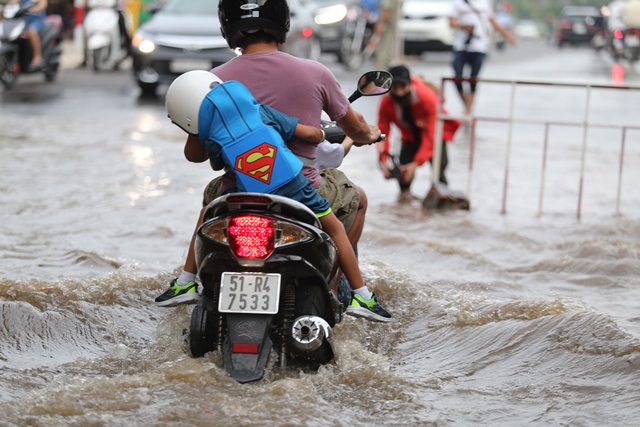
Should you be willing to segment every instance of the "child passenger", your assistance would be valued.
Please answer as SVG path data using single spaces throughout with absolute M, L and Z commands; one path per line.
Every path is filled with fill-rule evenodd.
M 236 188 L 226 188 L 226 192 L 237 191 L 261 192 L 279 195 L 301 202 L 313 211 L 319 219 L 323 229 L 328 233 L 338 248 L 338 259 L 340 267 L 354 291 L 347 313 L 387 323 L 392 317 L 378 302 L 374 293 L 369 291 L 362 277 L 353 248 L 349 241 L 343 225 L 336 217 L 327 201 L 320 196 L 301 172 L 303 163 L 287 147 L 283 140 L 288 140 L 294 135 L 316 145 L 325 140 L 324 130 L 318 128 L 299 124 L 298 119 L 284 114 L 265 105 L 260 105 L 244 85 L 236 81 L 223 82 L 212 73 L 203 71 L 191 71 L 177 78 L 167 92 L 167 110 L 172 121 L 188 133 L 197 133 L 200 142 L 205 145 L 212 166 L 216 171 L 227 167 L 233 170 L 236 178 Z M 168 290 L 155 301 L 162 306 L 174 305 L 181 293 L 175 280 Z M 269 161 L 261 164 L 259 168 L 248 167 L 247 160 L 268 157 Z M 197 227 L 201 225 L 200 217 Z

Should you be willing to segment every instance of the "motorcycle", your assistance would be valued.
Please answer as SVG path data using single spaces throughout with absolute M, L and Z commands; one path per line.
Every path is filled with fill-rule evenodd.
M 123 34 L 130 28 L 129 17 L 122 11 L 116 10 L 117 0 L 88 0 L 89 11 L 84 21 L 84 26 L 86 41 L 87 56 L 91 58 L 94 71 L 98 72 L 109 69 L 116 70 L 129 55 L 129 40 L 127 34 Z
M 206 207 L 203 224 L 197 230 L 195 247 L 198 270 L 203 289 L 201 298 L 193 309 L 187 341 L 193 358 L 202 357 L 206 352 L 217 351 L 221 353 L 225 370 L 240 383 L 256 381 L 263 377 L 272 348 L 277 353 L 280 368 L 297 363 L 315 370 L 335 357 L 332 328 L 342 320 L 351 293 L 348 283 L 339 276 L 337 247 L 321 227 L 319 220 L 311 210 L 299 202 L 272 194 L 250 193 L 232 193 L 217 198 Z M 373 71 L 364 74 L 359 81 L 359 87 L 349 98 L 351 102 L 362 96 L 379 95 L 390 91 L 392 76 L 384 71 Z M 332 142 L 341 142 L 346 135 L 335 122 L 323 122 L 325 133 Z M 333 290 L 339 284 L 349 298 L 340 300 Z
M 624 55 L 627 60 L 633 65 L 640 57 L 640 29 L 630 28 L 625 31 L 624 38 Z
M 62 18 L 58 15 L 49 15 L 45 17 L 44 26 L 40 33 L 43 64 L 38 70 L 29 70 L 29 66 L 32 60 L 33 52 L 25 33 L 26 23 L 24 16 L 35 3 L 21 5 L 16 3 L 6 5 L 3 10 L 4 19 L 0 21 L 0 80 L 6 89 L 14 87 L 20 74 L 43 72 L 46 80 L 50 82 L 55 80 L 59 69 L 62 46 Z
M 345 28 L 339 53 L 339 60 L 350 70 L 356 70 L 367 60 L 371 57 L 374 52 L 380 37 L 375 36 L 373 30 L 376 17 L 367 12 L 360 6 L 353 5 L 349 11 L 348 19 L 349 19 Z
M 624 57 L 625 52 L 624 35 L 621 29 L 616 29 L 611 36 L 610 42 L 608 46 L 609 52 L 612 58 L 615 62 L 619 62 L 620 59 Z
M 606 45 L 606 37 L 604 29 L 597 29 L 595 33 L 590 42 L 591 47 L 597 52 L 600 52 Z

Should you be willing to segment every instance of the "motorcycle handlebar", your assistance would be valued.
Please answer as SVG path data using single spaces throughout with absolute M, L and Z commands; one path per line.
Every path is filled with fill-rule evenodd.
M 340 126 L 335 122 L 331 121 L 321 120 L 321 127 L 325 133 L 325 139 L 331 143 L 342 143 L 346 137 L 346 135 Z M 386 135 L 381 133 L 377 140 L 372 143 L 380 142 L 385 140 Z

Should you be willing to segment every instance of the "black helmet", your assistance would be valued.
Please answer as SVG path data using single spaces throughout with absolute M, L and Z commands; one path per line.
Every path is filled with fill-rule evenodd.
M 261 30 L 270 35 L 274 36 L 278 43 L 284 43 L 290 27 L 290 11 L 286 0 L 219 0 L 218 13 L 222 33 L 231 49 L 238 47 L 240 39 L 252 30 Z

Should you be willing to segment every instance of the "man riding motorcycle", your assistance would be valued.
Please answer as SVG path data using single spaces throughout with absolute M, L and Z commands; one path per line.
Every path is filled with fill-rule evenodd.
M 624 35 L 624 57 L 632 63 L 640 59 L 640 0 L 625 0 L 618 12 L 618 17 L 625 26 L 623 33 Z
M 618 12 L 618 17 L 627 29 L 640 29 L 640 0 L 625 0 L 621 6 Z
M 43 28 L 47 5 L 48 5 L 47 0 L 38 0 L 34 2 L 33 0 L 12 0 L 11 3 L 20 3 L 21 5 L 25 4 L 34 3 L 34 5 L 29 9 L 29 13 L 25 14 L 27 36 L 33 51 L 33 57 L 30 65 L 29 66 L 29 71 L 36 71 L 42 68 L 43 62 L 40 34 Z
M 380 140 L 381 133 L 377 126 L 369 125 L 361 114 L 353 110 L 332 73 L 319 62 L 300 59 L 278 50 L 278 45 L 285 42 L 290 22 L 289 9 L 286 0 L 269 0 L 261 5 L 249 0 L 221 0 L 218 9 L 222 33 L 231 49 L 241 48 L 241 55 L 211 70 L 222 79 L 240 81 L 249 89 L 259 103 L 266 104 L 286 114 L 297 117 L 302 125 L 320 126 L 322 111 L 326 112 L 330 119 L 336 121 L 357 146 L 372 144 Z M 313 164 L 316 154 L 316 146 L 295 138 L 286 144 L 304 162 L 303 173 L 318 193 L 328 201 L 336 215 L 345 226 L 350 242 L 355 246 L 362 230 L 365 204 L 361 203 L 361 191 L 337 169 L 330 169 L 320 172 Z M 156 299 L 157 304 L 167 306 L 170 300 L 188 293 L 197 298 L 195 279 L 197 269 L 192 239 L 183 272 L 180 277 L 171 283 L 168 290 Z M 226 173 L 222 178 L 212 181 L 205 191 L 204 205 L 235 185 L 233 173 Z M 355 290 L 350 305 L 370 311 L 374 318 L 378 305 L 366 285 Z M 207 152 L 196 136 L 190 135 L 186 142 L 184 152 L 187 159 L 193 162 L 203 162 L 208 160 Z

